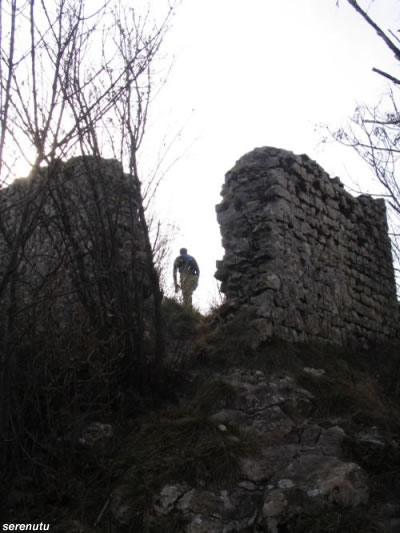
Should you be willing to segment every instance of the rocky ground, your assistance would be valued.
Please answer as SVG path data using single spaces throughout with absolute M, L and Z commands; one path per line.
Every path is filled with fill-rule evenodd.
M 224 322 L 217 313 L 207 318 L 182 310 L 176 303 L 168 302 L 167 332 L 170 363 L 165 395 L 152 402 L 130 396 L 124 400 L 137 403 L 131 414 L 123 419 L 95 413 L 74 435 L 69 434 L 70 455 L 58 462 L 58 493 L 35 495 L 26 480 L 10 488 L 8 506 L 11 520 L 30 516 L 52 524 L 52 530 L 66 533 L 121 532 L 219 533 L 250 532 L 282 533 L 353 532 L 400 532 L 400 408 L 398 398 L 398 359 L 395 347 L 364 353 L 314 346 L 296 346 L 275 341 L 254 351 L 241 318 Z

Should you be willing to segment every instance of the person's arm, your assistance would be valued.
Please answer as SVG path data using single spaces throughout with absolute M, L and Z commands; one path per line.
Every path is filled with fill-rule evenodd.
M 197 262 L 195 258 L 193 258 L 194 265 L 196 269 L 196 275 L 199 276 L 200 274 L 200 270 Z
M 175 292 L 177 292 L 179 288 L 179 286 L 177 282 L 177 269 L 178 271 L 177 258 L 174 262 L 173 269 L 173 278 L 174 282 Z

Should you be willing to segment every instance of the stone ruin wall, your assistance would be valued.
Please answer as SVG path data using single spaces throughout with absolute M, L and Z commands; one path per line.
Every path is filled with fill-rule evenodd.
M 287 151 L 267 147 L 256 149 L 242 157 L 227 174 L 221 194 L 223 199 L 216 207 L 225 253 L 223 260 L 217 262 L 216 278 L 222 282 L 221 289 L 225 294 L 228 308 L 251 311 L 255 345 L 274 336 L 294 342 L 307 341 L 362 345 L 392 341 L 398 334 L 399 311 L 384 201 L 364 195 L 355 198 L 346 191 L 338 178 L 331 179 L 323 169 L 306 155 L 297 156 Z
M 1 296 L 3 315 L 12 306 L 19 328 L 32 335 L 49 331 L 65 331 L 88 326 L 92 310 L 101 310 L 101 314 L 97 313 L 97 327 L 107 327 L 107 320 L 114 315 L 113 296 L 117 290 L 120 295 L 138 290 L 146 297 L 152 293 L 144 235 L 138 212 L 141 196 L 138 186 L 124 174 L 120 162 L 82 155 L 66 162 L 56 161 L 51 168 L 42 168 L 33 176 L 19 179 L 0 191 L 0 204 L 3 215 L 2 223 L 6 225 L 0 233 L 0 281 L 6 278 L 20 226 L 28 228 L 24 244 L 17 247 L 18 263 L 14 274 L 15 284 L 9 283 Z

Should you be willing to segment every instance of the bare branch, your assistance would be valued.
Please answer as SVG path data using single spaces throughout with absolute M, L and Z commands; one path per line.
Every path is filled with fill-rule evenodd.
M 379 69 L 375 68 L 372 69 L 372 70 L 382 76 L 388 79 L 394 83 L 398 85 L 400 85 L 400 80 L 389 74 Z
M 359 5 L 356 0 L 347 0 L 350 5 L 358 12 L 371 27 L 375 30 L 378 35 L 385 43 L 395 56 L 397 60 L 400 60 L 400 50 L 389 38 L 385 33 L 369 16 Z

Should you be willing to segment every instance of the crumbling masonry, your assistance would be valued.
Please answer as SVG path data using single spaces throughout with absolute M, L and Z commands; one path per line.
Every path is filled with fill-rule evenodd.
M 144 313 L 138 307 L 153 293 L 149 274 L 152 258 L 148 257 L 145 244 L 145 230 L 138 214 L 141 200 L 139 185 L 123 173 L 122 166 L 117 161 L 91 157 L 77 157 L 66 162 L 56 161 L 49 167 L 39 169 L 29 177 L 17 180 L 0 192 L 1 221 L 0 242 L 0 286 L 3 290 L 0 294 L 4 325 L 8 316 L 12 316 L 13 323 L 25 335 L 33 336 L 42 333 L 69 331 L 75 332 L 80 328 L 105 330 L 128 313 Z M 138 317 L 131 314 L 129 320 L 135 326 Z
M 297 156 L 288 151 L 267 147 L 256 149 L 242 157 L 227 174 L 222 191 L 222 202 L 216 207 L 225 253 L 223 260 L 217 262 L 216 278 L 220 280 L 230 308 L 250 311 L 256 344 L 273 336 L 294 342 L 319 341 L 342 345 L 379 343 L 393 340 L 398 334 L 398 321 L 399 315 L 393 266 L 384 201 L 363 195 L 356 198 L 346 192 L 338 178 L 331 179 L 323 169 L 306 155 Z

